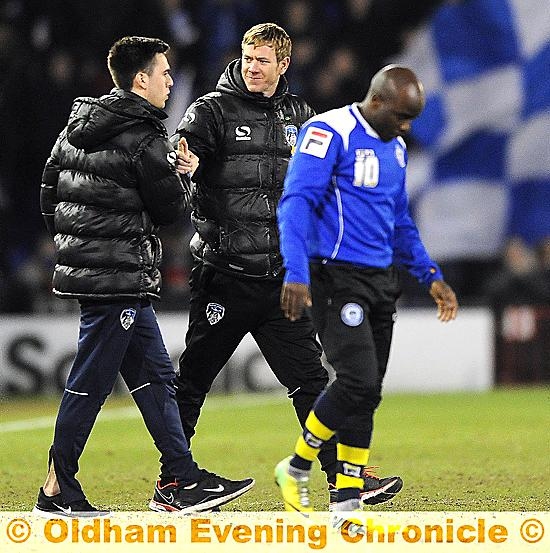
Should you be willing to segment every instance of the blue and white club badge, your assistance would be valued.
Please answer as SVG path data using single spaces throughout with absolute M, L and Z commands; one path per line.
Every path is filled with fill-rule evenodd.
M 136 313 L 136 309 L 132 308 L 126 308 L 121 311 L 120 317 L 120 321 L 121 325 L 124 330 L 128 330 L 135 321 Z
M 363 309 L 359 304 L 355 303 L 346 303 L 342 308 L 340 313 L 342 322 L 346 325 L 352 327 L 359 326 L 363 322 L 364 318 L 364 313 Z
M 225 313 L 225 308 L 221 305 L 217 303 L 208 303 L 206 307 L 206 316 L 208 321 L 211 326 L 219 322 L 223 317 Z
M 294 149 L 297 143 L 298 130 L 296 126 L 294 125 L 285 125 L 284 129 L 285 131 L 285 139 L 287 143 L 291 148 L 294 152 Z

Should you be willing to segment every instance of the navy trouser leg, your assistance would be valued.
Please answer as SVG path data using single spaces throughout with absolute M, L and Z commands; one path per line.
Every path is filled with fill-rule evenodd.
M 160 461 L 162 466 L 161 470 L 163 475 L 177 478 L 185 483 L 196 482 L 198 475 L 198 468 L 191 455 L 181 422 L 173 384 L 175 372 L 162 338 L 155 314 L 151 305 L 142 309 L 136 321 L 132 337 L 121 366 L 121 373 L 132 395 L 142 414 L 145 423 L 161 455 Z
M 142 306 L 140 302 L 108 304 L 82 303 L 80 333 L 77 354 L 67 381 L 66 390 L 62 398 L 56 423 L 52 453 L 56 474 L 64 500 L 69 503 L 85 498 L 81 487 L 75 476 L 78 471 L 78 462 L 102 404 L 112 389 L 120 369 L 129 385 L 158 447 L 162 449 L 163 461 L 183 477 L 197 470 L 191 458 L 183 433 L 179 434 L 177 421 L 179 417 L 171 386 L 174 373 L 161 337 L 153 310 L 150 305 Z M 134 316 L 132 324 L 123 326 L 123 315 L 124 310 Z M 152 383 L 139 390 L 134 389 L 148 382 Z M 146 371 L 150 371 L 149 378 L 143 376 Z M 173 438 L 175 443 L 168 445 Z
M 121 363 L 132 334 L 133 324 L 127 332 L 122 328 L 120 320 L 122 305 L 83 303 L 81 307 L 80 331 L 77 353 L 67 380 L 66 387 L 60 405 L 55 427 L 52 454 L 57 479 L 65 502 L 71 502 L 84 499 L 85 495 L 75 476 L 79 468 L 78 462 L 100 409 L 115 383 Z

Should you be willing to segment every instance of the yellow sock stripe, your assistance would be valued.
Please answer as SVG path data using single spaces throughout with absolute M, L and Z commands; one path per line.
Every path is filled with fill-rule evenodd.
M 305 427 L 303 434 L 298 438 L 295 449 L 295 453 L 304 459 L 312 461 L 317 457 L 322 442 L 327 441 L 335 433 L 322 423 L 319 420 L 313 412 L 311 412 L 306 420 Z
M 302 435 L 300 435 L 296 443 L 295 449 L 295 453 L 304 459 L 311 461 L 315 460 L 319 452 L 319 448 L 315 448 L 307 444 L 304 439 Z
M 306 429 L 310 431 L 313 435 L 317 437 L 323 441 L 327 441 L 334 435 L 335 431 L 330 429 L 323 424 L 317 417 L 313 411 L 307 417 L 305 425 Z
M 363 480 L 360 476 L 360 469 L 367 464 L 369 456 L 370 449 L 354 447 L 338 443 L 337 446 L 337 457 L 340 463 L 352 465 L 354 473 L 357 468 L 357 475 L 337 473 L 336 478 L 336 486 L 338 489 L 345 488 L 363 488 Z
M 338 473 L 337 472 L 336 479 L 336 485 L 337 489 L 348 488 L 356 488 L 363 489 L 363 479 Z
M 361 448 L 349 446 L 339 443 L 337 445 L 337 459 L 340 461 L 344 461 L 356 465 L 365 466 L 368 462 L 370 451 L 368 448 Z

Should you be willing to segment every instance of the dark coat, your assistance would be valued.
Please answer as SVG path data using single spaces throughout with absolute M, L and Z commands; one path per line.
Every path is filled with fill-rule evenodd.
M 162 252 L 160 242 L 154 233 L 156 225 L 172 224 L 184 211 L 190 199 L 190 178 L 180 178 L 175 169 L 176 154 L 168 139 L 162 119 L 165 113 L 134 93 L 116 89 L 101 98 L 77 98 L 74 102 L 67 127 L 60 134 L 44 169 L 41 192 L 41 207 L 50 234 L 54 237 L 57 248 L 57 257 L 53 280 L 53 290 L 56 296 L 91 300 L 133 297 L 159 297 L 161 286 L 160 264 Z
M 276 214 L 277 206 L 282 193 L 285 175 L 299 127 L 315 113 L 303 99 L 289 93 L 286 79 L 282 76 L 275 94 L 270 98 L 248 91 L 240 74 L 241 60 L 235 60 L 228 65 L 220 78 L 215 91 L 199 98 L 189 107 L 173 139 L 174 143 L 181 135 L 186 138 L 190 148 L 200 159 L 199 169 L 194 176 L 196 187 L 193 200 L 193 221 L 204 243 L 197 253 L 207 263 L 225 272 L 259 278 L 278 277 L 282 270 Z

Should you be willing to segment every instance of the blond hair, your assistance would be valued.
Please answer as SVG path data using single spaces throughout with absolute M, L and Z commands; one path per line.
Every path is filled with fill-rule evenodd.
M 292 44 L 289 36 L 283 28 L 274 23 L 263 23 L 254 26 L 245 33 L 242 40 L 241 47 L 243 48 L 248 45 L 253 45 L 256 47 L 266 45 L 271 47 L 275 50 L 277 62 L 279 62 L 286 57 L 290 57 Z

